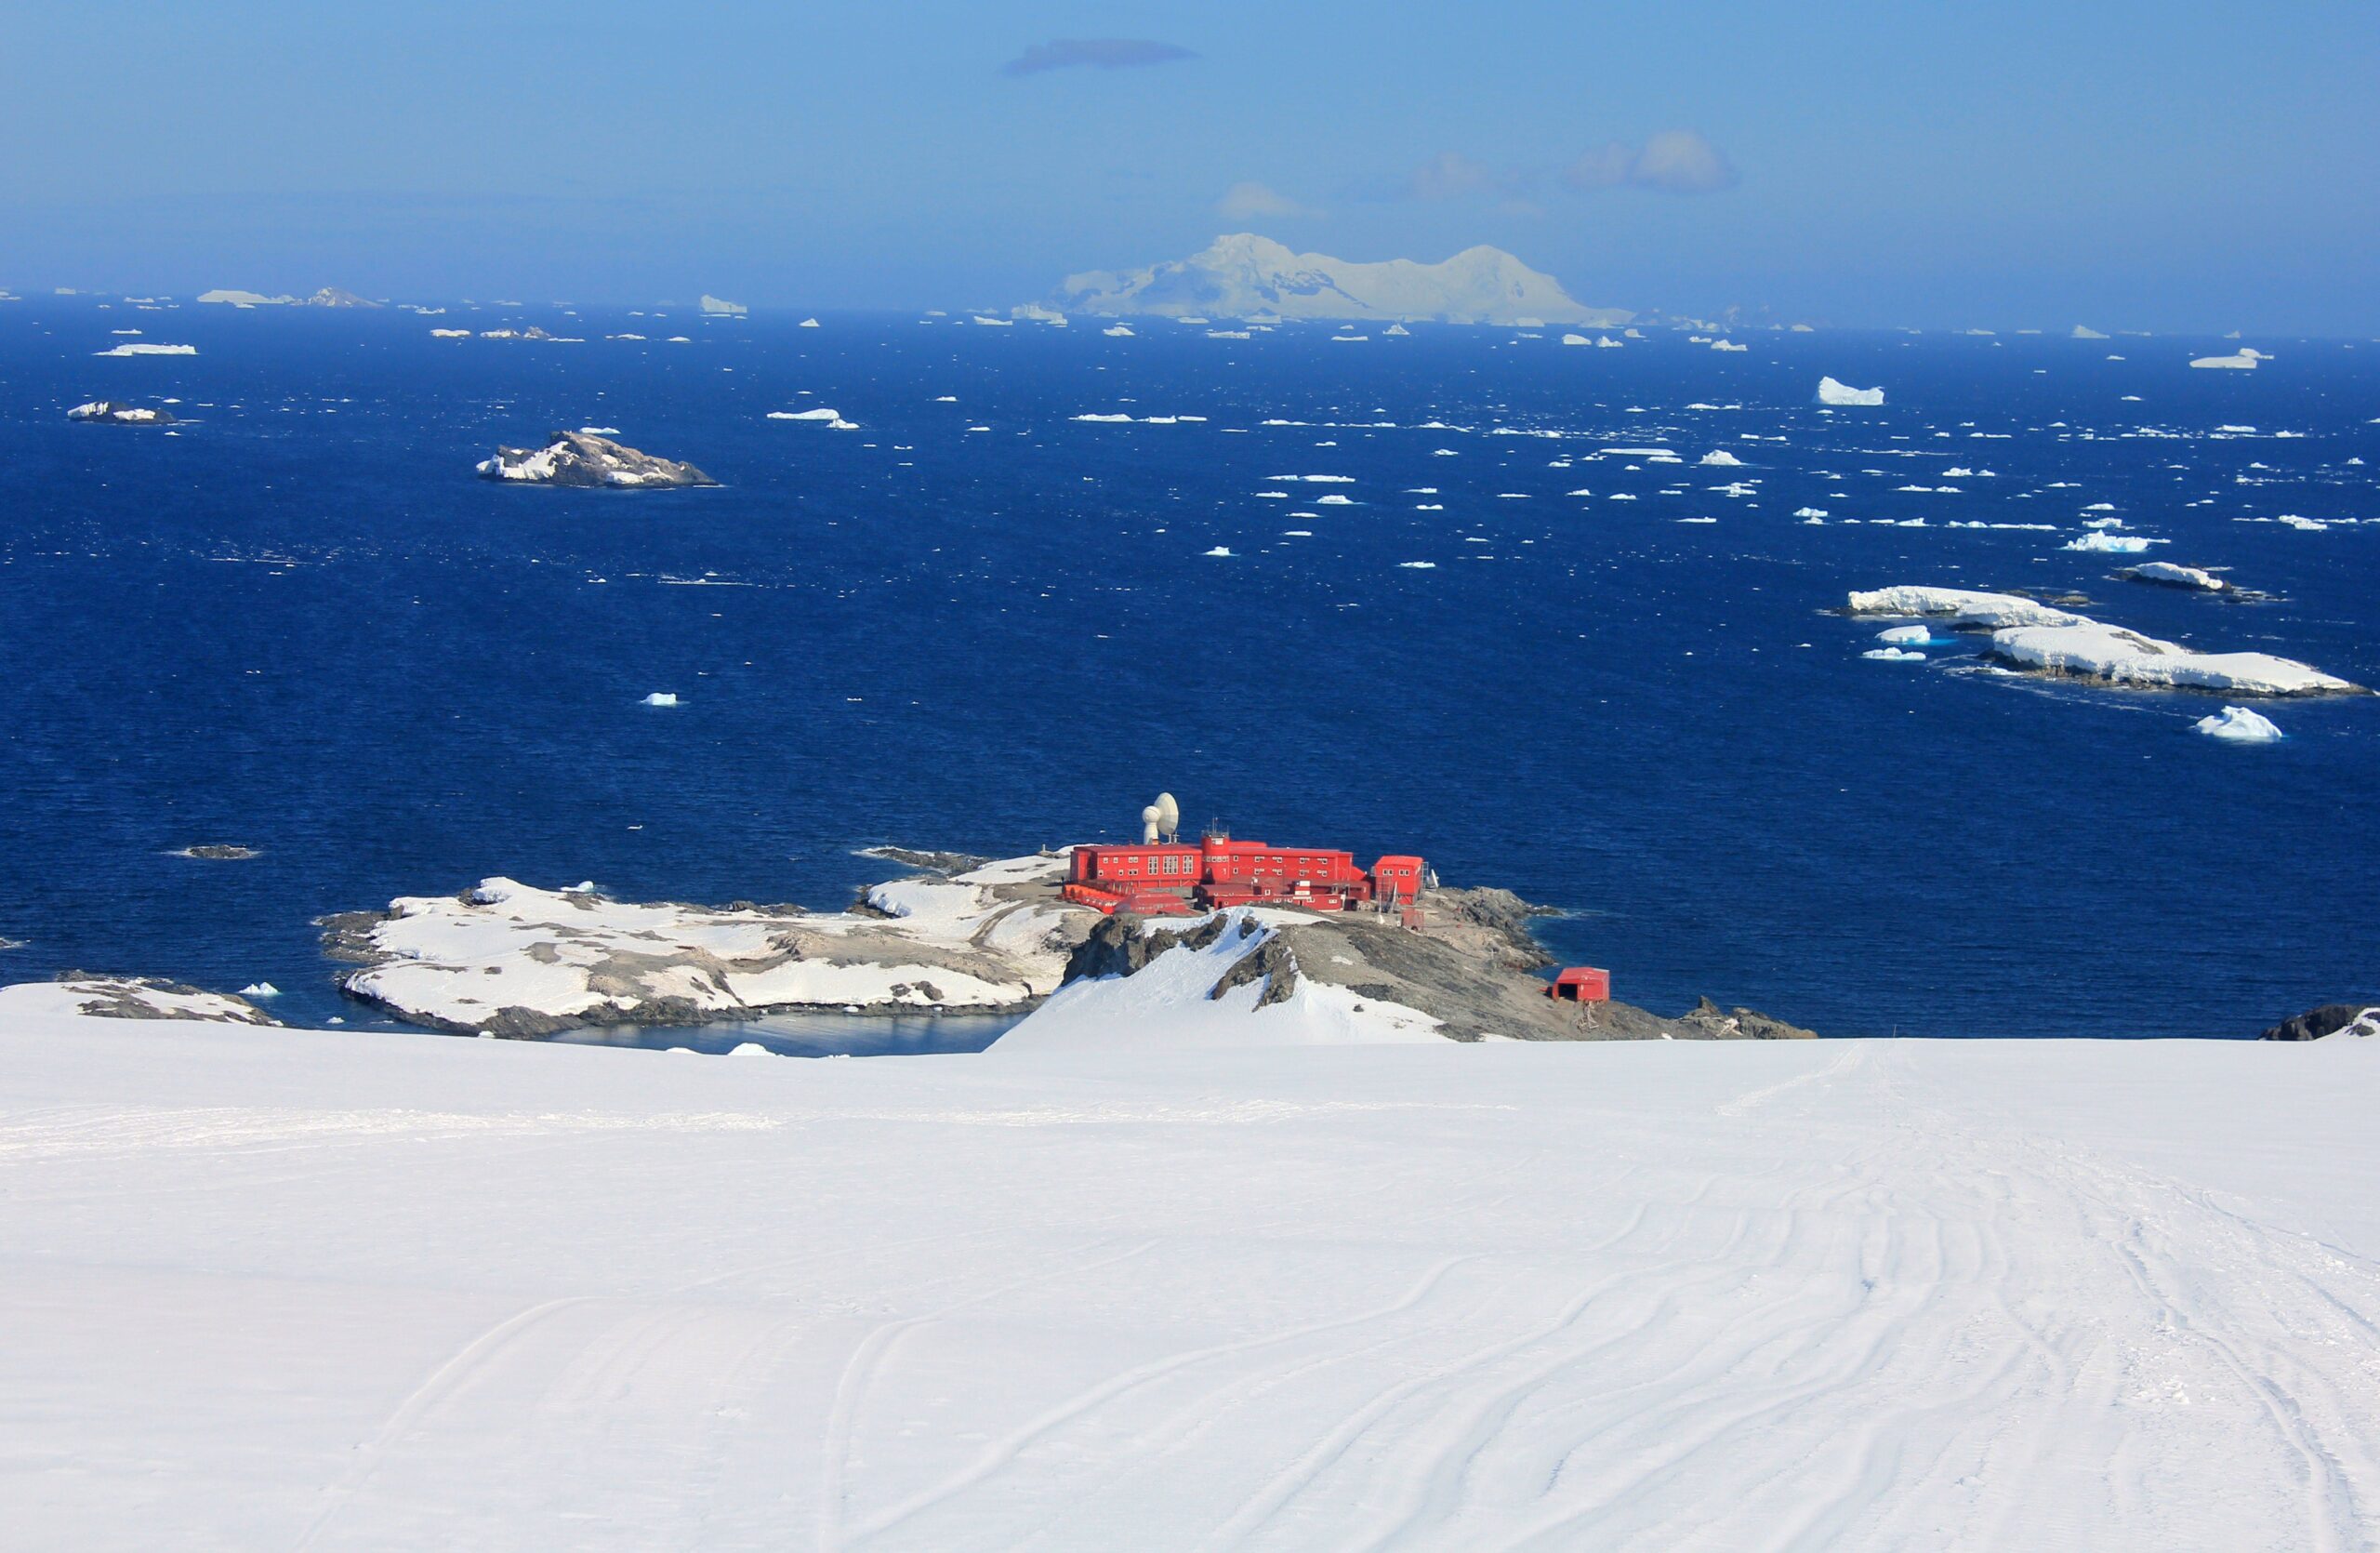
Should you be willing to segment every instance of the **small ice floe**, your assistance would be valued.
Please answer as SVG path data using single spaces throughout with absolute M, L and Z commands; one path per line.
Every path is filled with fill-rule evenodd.
M 578 429 L 579 435 L 593 436 L 615 437 L 620 434 L 620 429 L 615 427 L 593 426 L 586 426 Z
M 1884 391 L 1880 387 L 1869 389 L 1855 388 L 1829 376 L 1823 376 L 1818 388 L 1817 396 L 1818 404 L 1833 406 L 1881 406 L 1885 403 Z
M 2229 369 L 2254 369 L 2261 360 L 2272 359 L 2268 355 L 2253 348 L 2244 347 L 2232 354 L 2194 358 L 2188 364 L 2193 368 Z
M 803 328 L 817 328 L 821 326 L 818 319 L 813 315 L 800 320 L 797 326 Z
M 1932 640 L 1929 629 L 1921 625 L 1889 627 L 1878 632 L 1876 640 L 1888 645 L 1901 646 L 1924 645 Z
M 674 708 L 680 704 L 678 696 L 674 693 L 655 691 L 642 697 L 641 704 L 651 707 L 663 708 Z
M 239 990 L 242 997 L 271 999 L 282 995 L 279 989 L 268 981 L 260 981 L 247 985 Z
M 471 331 L 464 328 L 455 328 L 434 327 L 430 332 L 430 338 L 453 339 L 471 338 Z M 614 336 L 615 338 L 642 338 Z
M 1562 336 L 1561 344 L 1567 347 L 1590 347 L 1593 343 L 1589 338 L 1576 333 L 1567 333 Z
M 1077 415 L 1071 418 L 1074 421 L 1089 423 L 1110 423 L 1130 424 L 1134 419 L 1130 414 L 1120 413 L 1114 414 L 1086 413 Z
M 1717 449 L 1705 454 L 1699 461 L 1703 467 L 1742 467 L 1742 461 L 1732 453 L 1724 449 Z
M 2106 334 L 2082 325 L 2077 324 L 2071 330 L 2069 338 L 2079 340 L 2103 340 L 2110 338 Z
M 1436 564 L 1432 562 L 1422 561 L 1413 561 L 1397 564 L 1400 569 L 1435 569 Z
M 1231 558 L 1235 552 L 1226 546 L 1218 545 L 1202 553 L 1204 557 Z
M 972 316 L 971 321 L 979 325 L 1006 327 L 1012 326 L 1012 321 L 978 314 Z
M 1399 323 L 1392 324 L 1383 331 L 1383 335 L 1389 337 L 1401 338 L 1409 337 L 1410 331 L 1403 324 Z
M 198 353 L 194 346 L 180 344 L 165 344 L 142 341 L 126 341 L 94 354 L 102 357 L 165 356 L 193 356 Z
M 1797 510 L 1792 515 L 1806 522 L 1821 523 L 1830 515 L 1828 510 L 1805 506 Z
M 167 855 L 198 860 L 250 860 L 261 855 L 258 849 L 240 844 L 219 843 L 204 843 L 173 850 Z
M 1882 647 L 1864 651 L 1860 656 L 1865 659 L 1893 662 L 1923 662 L 1926 660 L 1924 654 L 1897 647 Z
M 1749 351 L 1749 346 L 1732 342 L 1724 338 L 1713 340 L 1710 348 L 1715 352 L 1745 352 Z
M 1102 330 L 1103 335 L 1111 338 L 1135 338 L 1135 332 L 1127 325 L 1117 324 Z
M 1316 505 L 1355 505 L 1354 498 L 1339 493 L 1328 493 L 1316 498 Z
M 2284 737 L 2279 727 L 2268 719 L 2249 709 L 2236 706 L 2225 706 L 2219 713 L 2197 720 L 2193 725 L 2197 733 L 2228 742 L 2257 744 L 2278 742 Z
M 2145 552 L 2151 545 L 2167 541 L 2140 536 L 2122 535 L 2104 529 L 2094 530 L 2067 543 L 2062 549 L 2071 551 L 2134 554 Z

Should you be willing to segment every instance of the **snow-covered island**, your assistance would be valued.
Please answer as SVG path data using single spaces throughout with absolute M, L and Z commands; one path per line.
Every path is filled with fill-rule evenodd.
M 115 401 L 102 400 L 75 405 L 67 412 L 70 419 L 88 424 L 140 427 L 177 425 L 177 418 L 165 409 L 134 405 Z
M 0 1026 L 11 1018 L 73 1015 L 86 1017 L 276 1026 L 282 1023 L 245 998 L 152 977 L 104 976 L 71 970 L 49 981 L 0 986 Z
M 1260 235 L 1241 233 L 1220 237 L 1206 249 L 1186 259 L 1125 272 L 1089 272 L 1066 277 L 1059 302 L 1065 311 L 1096 315 L 1147 314 L 1185 318 L 1263 314 L 1281 319 L 1425 320 L 1527 326 L 1561 324 L 1620 328 L 1635 316 L 1631 311 L 1584 306 L 1568 296 L 1559 283 L 1498 248 L 1475 246 L 1436 264 L 1402 259 L 1358 263 L 1315 253 L 1300 254 Z
M 400 897 L 388 909 L 324 919 L 329 954 L 360 966 L 340 978 L 348 993 L 432 1028 L 534 1038 L 588 1024 L 684 1025 L 794 1011 L 874 1013 L 1032 1013 L 1001 1044 L 1061 1044 L 1091 1029 L 1207 1044 L 1261 1044 L 1317 1039 L 1356 1041 L 1801 1038 L 1812 1033 L 1751 1010 L 1704 1003 L 1673 1019 L 1622 1002 L 1556 1002 L 1537 973 L 1551 963 L 1527 929 L 1533 910 L 1507 891 L 1431 888 L 1418 929 L 1373 913 L 1252 907 L 1156 923 L 1070 904 L 1062 896 L 1065 850 L 991 862 L 945 855 L 888 852 L 922 871 L 869 888 L 849 911 L 814 913 L 797 907 L 616 902 L 587 888 L 547 891 L 496 877 L 456 896 Z
M 557 431 L 543 448 L 499 447 L 495 456 L 476 466 L 480 477 L 501 482 L 545 484 L 563 487 L 643 490 L 708 486 L 720 484 L 693 464 L 656 457 L 588 431 Z
M 1921 619 L 1990 632 L 1990 657 L 2021 669 L 2088 678 L 2131 687 L 2201 691 L 2235 696 L 2279 697 L 2366 693 L 2363 688 L 2295 660 L 2260 653 L 2207 653 L 2106 623 L 2020 595 L 1920 586 L 1899 586 L 1849 594 L 1848 613 L 1858 617 Z

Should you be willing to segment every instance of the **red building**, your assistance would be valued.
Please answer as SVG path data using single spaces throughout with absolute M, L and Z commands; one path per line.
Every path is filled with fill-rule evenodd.
M 1064 898 L 1109 913 L 1121 909 L 1154 915 L 1182 915 L 1196 909 L 1251 904 L 1294 905 L 1321 909 L 1347 909 L 1377 902 L 1386 908 L 1410 904 L 1421 886 L 1425 869 L 1421 858 L 1406 856 L 1382 856 L 1369 871 L 1357 869 L 1352 854 L 1342 850 L 1276 847 L 1211 834 L 1196 844 L 1174 843 L 1078 846 L 1074 849 Z
M 1602 1002 L 1609 1000 L 1609 972 L 1601 968 L 1575 966 L 1562 969 L 1547 988 L 1547 995 L 1557 1000 L 1585 1002 Z

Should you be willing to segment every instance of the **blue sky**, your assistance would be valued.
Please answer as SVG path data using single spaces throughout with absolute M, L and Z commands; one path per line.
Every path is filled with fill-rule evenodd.
M 14 8 L 0 75 L 0 285 L 182 289 L 217 285 L 641 302 L 708 290 L 764 305 L 813 308 L 1003 304 L 1042 297 L 1067 272 L 1179 258 L 1223 231 L 1250 230 L 1348 259 L 1438 258 L 1474 242 L 1507 247 L 1590 303 L 1710 312 L 1730 304 L 1827 323 L 2380 333 L 2380 14 L 2373 4 L 1741 4 L 898 5 L 322 4 L 224 0 L 191 7 L 87 0 Z

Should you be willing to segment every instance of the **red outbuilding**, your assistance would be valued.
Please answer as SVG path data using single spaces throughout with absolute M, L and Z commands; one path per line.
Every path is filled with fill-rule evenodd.
M 1547 989 L 1548 995 L 1558 1000 L 1590 1002 L 1607 1002 L 1610 995 L 1609 972 L 1599 968 L 1576 966 L 1561 969 Z

